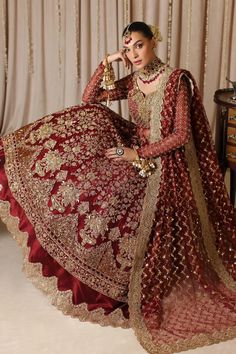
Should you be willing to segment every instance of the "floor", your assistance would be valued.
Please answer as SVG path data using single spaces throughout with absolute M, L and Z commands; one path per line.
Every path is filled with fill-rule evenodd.
M 144 354 L 146 353 L 139 344 L 132 330 L 104 327 L 98 325 L 87 323 L 65 316 L 53 306 L 50 304 L 48 299 L 27 280 L 25 276 L 21 271 L 21 265 L 22 259 L 20 250 L 15 242 L 11 237 L 4 225 L 0 223 L 0 354 L 112 354 Z M 188 354 L 236 354 L 236 339 L 219 344 L 188 351 Z

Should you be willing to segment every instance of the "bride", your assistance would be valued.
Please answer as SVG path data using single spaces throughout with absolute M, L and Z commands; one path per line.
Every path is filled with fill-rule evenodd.
M 2 138 L 0 148 L 0 216 L 24 250 L 24 269 L 35 285 L 49 295 L 53 303 L 66 314 L 77 317 L 81 320 L 117 327 L 133 328 L 142 346 L 150 353 L 173 353 L 233 338 L 236 334 L 236 252 L 236 214 L 230 202 L 218 164 L 207 119 L 195 81 L 188 71 L 169 67 L 156 56 L 155 48 L 160 37 L 159 29 L 141 22 L 132 22 L 123 30 L 123 49 L 107 57 L 101 62 L 88 84 L 83 95 L 83 103 L 46 116 Z M 132 122 L 127 121 L 104 105 L 108 100 L 127 99 Z M 115 82 L 111 62 L 121 60 L 126 67 L 134 66 L 137 71 Z

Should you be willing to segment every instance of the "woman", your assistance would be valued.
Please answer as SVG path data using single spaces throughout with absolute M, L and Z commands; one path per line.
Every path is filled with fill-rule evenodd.
M 208 124 L 195 81 L 188 71 L 167 67 L 155 54 L 154 50 L 160 37 L 159 32 L 142 22 L 133 22 L 123 31 L 123 49 L 106 57 L 98 67 L 87 86 L 83 95 L 84 105 L 71 107 L 43 118 L 3 138 L 1 148 L 1 189 L 0 193 L 1 217 L 23 247 L 25 254 L 25 269 L 36 285 L 50 295 L 54 304 L 66 314 L 101 324 L 134 329 L 141 344 L 150 353 L 173 353 L 235 337 L 236 330 L 236 278 L 235 256 L 236 220 L 217 162 Z M 100 102 L 128 98 L 130 114 L 135 123 L 127 122 Z M 114 83 L 111 62 L 121 59 L 127 67 L 134 65 L 137 71 Z M 105 89 L 100 86 L 104 78 Z

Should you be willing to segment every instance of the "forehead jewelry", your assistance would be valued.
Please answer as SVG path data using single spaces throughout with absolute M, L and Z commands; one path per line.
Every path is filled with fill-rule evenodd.
M 130 43 L 132 39 L 131 37 L 131 33 L 129 29 L 132 23 L 132 21 L 128 26 L 123 36 L 124 38 L 124 42 L 126 45 Z

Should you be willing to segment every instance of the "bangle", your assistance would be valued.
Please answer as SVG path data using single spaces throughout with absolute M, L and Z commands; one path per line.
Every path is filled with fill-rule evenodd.
M 108 61 L 109 54 L 106 54 L 105 59 L 105 65 L 107 68 L 109 64 Z
M 153 174 L 157 167 L 157 165 L 154 159 L 146 159 L 140 158 L 137 154 L 137 157 L 132 163 L 133 166 L 139 170 L 139 175 L 144 178 L 149 176 Z
M 104 70 L 103 79 L 104 88 L 109 91 L 110 90 L 115 89 L 115 77 L 114 70 L 111 64 L 112 63 L 108 63 L 108 58 L 109 54 L 108 53 L 105 57 L 105 66 Z

